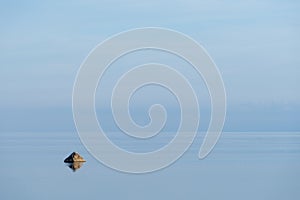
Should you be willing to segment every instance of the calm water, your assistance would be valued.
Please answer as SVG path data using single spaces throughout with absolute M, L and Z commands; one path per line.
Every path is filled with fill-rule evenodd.
M 300 199 L 300 133 L 294 132 L 237 132 L 233 133 L 225 132 L 211 154 L 205 160 L 198 160 L 197 155 L 202 140 L 201 135 L 197 138 L 187 153 L 180 159 L 169 167 L 154 173 L 135 175 L 118 172 L 104 166 L 94 159 L 83 147 L 76 133 L 0 133 L 0 156 L 1 160 L 0 171 L 0 199 L 109 199 L 227 199 L 265 199 Z M 77 151 L 88 161 L 74 172 L 62 161 L 73 151 Z M 133 147 L 133 143 L 123 140 L 123 147 L 129 149 Z M 114 142 L 118 143 L 117 137 Z

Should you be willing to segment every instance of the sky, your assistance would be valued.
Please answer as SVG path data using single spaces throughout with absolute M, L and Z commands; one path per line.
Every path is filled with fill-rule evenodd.
M 240 2 L 227 0 L 221 1 L 139 1 L 135 0 L 125 1 L 22 1 L 0 1 L 0 62 L 0 132 L 19 131 L 75 131 L 72 113 L 72 91 L 77 72 L 81 64 L 91 50 L 98 44 L 110 36 L 129 29 L 145 27 L 161 27 L 176 30 L 192 37 L 206 49 L 218 67 L 223 78 L 227 95 L 227 115 L 224 131 L 299 131 L 300 97 L 300 59 L 299 55 L 300 49 L 300 16 L 299 12 L 300 5 L 298 1 L 257 0 Z M 146 110 L 151 103 L 160 102 L 166 105 L 169 113 L 177 113 L 176 102 L 171 95 L 164 95 L 160 88 L 145 88 L 144 93 L 136 94 L 133 107 L 133 118 L 142 124 L 147 123 Z M 110 87 L 98 87 L 96 102 L 99 118 L 104 117 L 103 121 L 107 129 L 114 125 L 106 103 L 101 104 L 101 96 L 108 93 Z M 208 96 L 202 81 L 197 88 L 197 97 L 201 99 L 203 114 L 203 130 L 207 126 L 209 115 Z M 139 61 L 147 61 L 151 58 L 159 58 L 172 65 L 179 64 L 169 55 L 158 55 L 154 52 L 143 52 L 136 55 Z M 109 79 L 119 73 L 122 60 L 111 71 L 107 79 L 108 84 L 114 83 Z M 191 82 L 199 80 L 192 71 L 188 70 L 184 72 Z M 169 129 L 175 128 L 179 118 L 171 115 Z M 134 57 L 123 60 L 128 66 L 136 61 Z

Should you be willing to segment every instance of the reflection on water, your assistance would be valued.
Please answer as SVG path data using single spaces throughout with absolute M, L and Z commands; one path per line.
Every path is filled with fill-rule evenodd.
M 74 162 L 72 163 L 67 163 L 66 166 L 68 166 L 71 170 L 72 168 L 73 172 L 77 171 L 79 169 L 83 166 L 83 162 Z

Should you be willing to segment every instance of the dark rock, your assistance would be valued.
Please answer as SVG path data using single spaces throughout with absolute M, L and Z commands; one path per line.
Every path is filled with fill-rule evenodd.
M 63 161 L 66 163 L 70 163 L 79 162 L 86 162 L 83 157 L 81 157 L 78 153 L 74 152 L 73 153 Z

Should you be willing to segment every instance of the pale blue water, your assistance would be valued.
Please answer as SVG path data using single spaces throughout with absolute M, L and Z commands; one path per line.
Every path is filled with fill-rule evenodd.
M 0 199 L 111 199 L 200 199 L 252 199 L 276 200 L 286 199 L 300 199 L 300 132 L 237 132 L 233 133 L 225 132 L 211 154 L 205 160 L 198 160 L 197 155 L 201 142 L 201 136 L 197 138 L 187 153 L 180 159 L 169 167 L 154 173 L 135 175 L 118 172 L 106 167 L 94 159 L 83 147 L 76 133 L 18 133 L 0 133 Z M 79 152 L 87 161 L 81 168 L 74 172 L 63 163 L 64 158 L 73 151 Z M 124 147 L 132 148 L 132 143 L 123 141 Z

